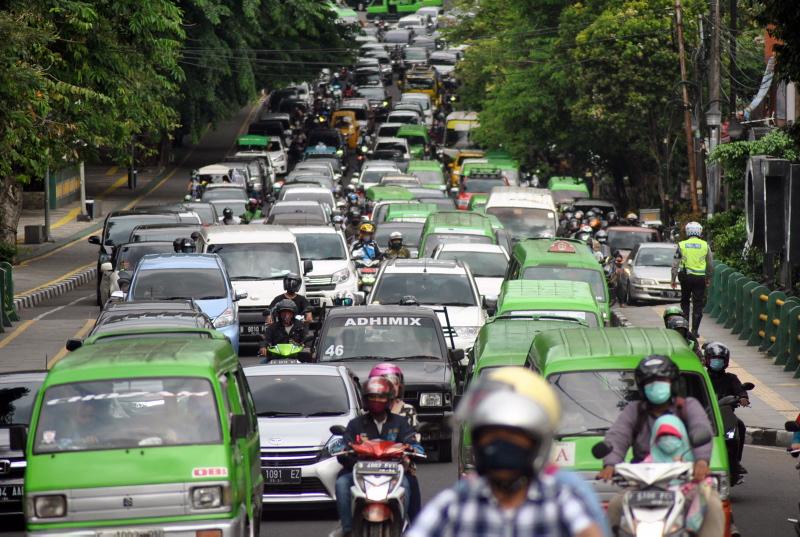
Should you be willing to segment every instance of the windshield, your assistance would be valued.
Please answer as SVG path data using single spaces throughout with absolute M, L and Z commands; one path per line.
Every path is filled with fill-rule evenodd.
M 296 237 L 300 255 L 303 260 L 335 260 L 346 259 L 346 253 L 341 238 L 338 234 L 326 233 L 315 234 L 309 233 L 297 233 Z
M 638 253 L 635 260 L 635 265 L 640 266 L 671 267 L 675 255 L 675 251 L 669 248 L 641 248 Z
M 442 172 L 438 170 L 414 170 L 416 171 L 408 172 L 420 179 L 420 183 L 424 185 L 428 184 L 433 185 L 439 185 L 444 184 L 444 177 Z
M 524 271 L 522 279 L 529 280 L 551 280 L 574 281 L 580 281 L 589 283 L 598 302 L 606 302 L 605 293 L 606 286 L 604 276 L 600 270 L 576 268 L 561 266 L 551 267 L 543 266 L 527 267 Z
M 428 99 L 416 98 L 401 98 L 401 103 L 410 103 L 417 104 L 421 106 L 423 110 L 428 110 L 430 107 L 430 102 Z
M 508 261 L 503 253 L 493 252 L 448 251 L 443 251 L 438 255 L 437 259 L 452 260 L 460 260 L 469 265 L 474 277 L 480 277 L 503 278 L 507 269 Z
M 232 210 L 234 216 L 237 216 L 243 214 L 246 208 L 246 200 L 227 200 L 214 200 L 210 202 L 214 207 L 218 215 L 223 215 L 224 209 L 229 208 Z
M 403 236 L 403 244 L 408 247 L 415 248 L 419 246 L 424 223 L 415 224 L 409 223 L 405 223 L 401 228 L 394 227 L 390 224 L 383 224 L 377 227 L 375 235 L 375 241 L 380 245 L 388 244 L 391 233 L 397 231 L 401 232 Z
M 133 214 L 135 215 L 113 216 L 108 219 L 104 244 L 111 246 L 129 242 L 131 233 L 135 227 L 150 224 L 159 224 L 174 223 L 178 222 L 178 217 L 174 214 Z
M 435 83 L 433 79 L 419 78 L 407 78 L 405 86 L 408 89 L 412 89 L 433 90 Z
M 175 251 L 172 243 L 152 243 L 142 242 L 131 245 L 124 245 L 119 248 L 117 254 L 115 270 L 120 271 L 133 271 L 142 257 L 148 254 L 170 253 Z
M 623 408 L 631 401 L 637 400 L 639 396 L 634 377 L 634 370 L 605 370 L 601 371 L 587 371 L 553 374 L 547 378 L 556 391 L 561 401 L 563 417 L 559 429 L 559 434 L 564 435 L 590 433 L 594 436 L 603 436 L 603 430 L 609 428 L 614 422 Z M 682 373 L 679 390 L 684 394 L 698 399 L 703 408 L 710 409 L 708 397 L 703 379 L 696 373 Z M 716 430 L 716 422 L 712 415 L 711 419 L 712 427 Z
M 281 279 L 287 274 L 291 272 L 299 274 L 299 265 L 294 245 L 290 243 L 250 243 L 248 244 L 218 244 L 210 245 L 208 251 L 219 255 L 224 262 L 231 280 L 276 280 Z
M 463 192 L 472 193 L 487 193 L 491 192 L 492 188 L 497 187 L 506 186 L 505 180 L 499 179 L 481 179 L 467 178 L 463 186 Z
M 490 244 L 494 243 L 493 237 L 482 235 L 451 233 L 436 233 L 428 235 L 425 245 L 425 251 L 419 257 L 430 257 L 437 246 L 450 242 L 465 243 Z
M 555 236 L 555 228 L 554 213 L 547 209 L 504 207 L 495 207 L 487 208 L 486 213 L 495 216 L 500 221 L 504 228 L 512 238 L 520 240 L 525 238 L 542 237 L 551 237 Z
M 247 380 L 252 393 L 257 414 L 262 417 L 308 417 L 316 415 L 340 415 L 348 413 L 349 407 L 346 388 L 342 379 L 338 376 L 308 375 L 288 375 L 260 375 L 248 376 Z
M 357 120 L 362 121 L 367 121 L 367 109 L 364 107 L 355 107 L 349 108 L 347 107 L 343 107 L 339 109 L 345 111 L 350 111 L 354 112 Z
M 456 61 L 455 57 L 447 56 L 435 56 L 431 58 L 430 63 L 434 65 L 452 66 L 456 65 Z
M 206 190 L 203 194 L 202 199 L 203 202 L 210 202 L 216 200 L 238 200 L 240 197 L 243 201 L 247 199 L 247 194 L 243 189 L 235 188 L 221 188 L 217 189 Z
M 411 112 L 407 112 L 399 111 L 391 113 L 387 119 L 390 122 L 404 124 L 418 124 L 419 118 L 418 114 Z
M 376 136 L 379 137 L 395 137 L 401 126 L 400 123 L 396 125 L 383 125 L 380 127 Z
M 0 382 L 0 425 L 29 424 L 32 410 L 38 391 L 41 387 L 42 381 L 27 381 L 13 382 L 10 381 L 6 382 Z
M 393 315 L 389 313 L 385 316 L 342 317 L 326 320 L 326 330 L 318 348 L 319 358 L 322 362 L 337 361 L 365 357 L 381 360 L 390 359 L 412 359 L 417 357 L 440 360 L 442 351 L 435 321 L 430 318 Z
M 362 184 L 371 184 L 380 182 L 381 178 L 386 175 L 390 174 L 399 173 L 399 170 L 395 168 L 396 169 L 369 169 L 363 172 L 361 179 Z
M 196 213 L 200 217 L 202 224 L 212 224 L 216 223 L 216 216 L 214 211 L 213 206 L 205 204 L 194 204 L 189 206 L 190 210 Z
M 446 131 L 445 140 L 445 146 L 452 148 L 466 148 L 473 147 L 470 138 L 470 130 L 461 127 L 455 128 L 448 127 Z
M 404 145 L 400 143 L 396 142 L 379 142 L 376 146 L 375 151 L 399 151 L 405 153 L 406 149 Z
M 505 310 L 499 315 L 504 316 L 552 318 L 561 318 L 572 319 L 583 322 L 590 327 L 598 327 L 598 321 L 595 313 L 581 310 L 534 310 L 530 309 L 518 310 Z
M 184 445 L 215 444 L 222 442 L 220 424 L 212 385 L 205 378 L 175 378 L 123 379 L 74 383 L 50 387 L 44 394 L 34 444 L 34 453 L 46 453 Z
M 372 100 L 384 100 L 386 97 L 385 90 L 378 88 L 358 88 L 357 93 L 363 97 Z
M 648 230 L 638 231 L 614 231 L 613 228 L 608 228 L 608 243 L 612 251 L 617 250 L 632 250 L 638 244 L 650 242 L 656 242 L 657 237 L 655 231 Z
M 177 268 L 173 269 L 138 270 L 131 291 L 134 300 L 162 300 L 193 299 L 200 300 L 221 299 L 227 296 L 227 286 L 221 271 L 217 269 Z
M 424 136 L 420 135 L 403 135 L 402 137 L 406 139 L 409 145 L 414 145 L 423 146 L 426 144 L 426 140 Z
M 421 48 L 406 48 L 404 52 L 404 58 L 408 60 L 427 60 L 427 49 Z
M 389 304 L 399 304 L 403 297 L 414 296 L 419 304 L 432 305 L 473 306 L 477 305 L 475 297 L 469 280 L 465 274 L 406 273 L 384 273 L 378 282 L 378 286 L 372 298 L 372 303 Z
M 409 43 L 409 33 L 405 31 L 399 32 L 394 32 L 390 31 L 385 34 L 384 39 L 384 43 Z

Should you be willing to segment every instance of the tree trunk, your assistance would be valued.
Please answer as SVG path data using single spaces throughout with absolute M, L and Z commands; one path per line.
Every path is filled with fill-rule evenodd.
M 12 245 L 16 245 L 16 240 L 17 228 L 21 214 L 22 208 L 22 184 L 12 177 L 4 177 L 0 183 L 0 242 Z

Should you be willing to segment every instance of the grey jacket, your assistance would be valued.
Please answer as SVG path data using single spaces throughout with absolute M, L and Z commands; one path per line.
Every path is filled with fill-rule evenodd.
M 650 440 L 652 427 L 656 419 L 652 414 L 647 411 L 647 405 L 642 401 L 635 401 L 627 404 L 605 435 L 605 443 L 612 447 L 612 452 L 604 458 L 604 465 L 611 466 L 623 462 L 629 448 L 633 447 L 633 460 L 637 462 L 645 458 L 650 452 Z M 710 421 L 700 402 L 696 398 L 688 397 L 683 399 L 683 411 L 679 411 L 674 399 L 669 411 L 683 420 L 690 437 L 698 432 L 703 431 L 713 434 Z M 712 446 L 711 442 L 692 449 L 695 460 L 710 461 Z M 639 429 L 633 437 L 638 423 Z

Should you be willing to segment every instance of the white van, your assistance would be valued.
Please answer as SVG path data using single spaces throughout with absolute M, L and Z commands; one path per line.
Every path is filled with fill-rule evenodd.
M 197 252 L 214 253 L 221 256 L 236 292 L 247 292 L 249 296 L 239 302 L 240 345 L 257 344 L 265 328 L 264 313 L 274 298 L 283 292 L 283 277 L 290 272 L 302 276 L 313 269 L 312 261 L 301 262 L 296 237 L 286 227 L 264 225 L 230 225 L 204 228 L 197 240 Z M 301 284 L 300 294 L 305 294 L 305 285 Z
M 498 218 L 513 241 L 519 241 L 527 238 L 544 237 L 555 237 L 558 225 L 558 217 L 555 205 L 550 191 L 546 189 L 509 186 L 493 188 L 488 198 L 485 208 L 485 212 Z

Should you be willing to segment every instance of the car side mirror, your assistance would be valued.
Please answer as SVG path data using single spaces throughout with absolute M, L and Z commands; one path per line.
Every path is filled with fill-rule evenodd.
M 115 291 L 111 293 L 110 298 L 111 300 L 120 301 L 124 300 L 126 297 L 126 293 L 122 291 Z
M 461 362 L 465 359 L 465 354 L 464 349 L 448 349 L 448 358 L 454 371 L 458 371 L 458 378 L 462 377 L 461 373 L 464 368 Z
M 498 300 L 497 296 L 482 296 L 482 305 L 484 309 L 486 309 L 488 314 L 493 316 L 496 313 Z
M 71 338 L 66 341 L 65 347 L 67 351 L 72 352 L 80 348 L 83 343 L 82 339 L 75 338 Z
M 234 297 L 234 301 L 239 301 L 247 298 L 248 296 L 248 292 L 244 291 L 240 292 L 236 292 Z
M 231 416 L 230 423 L 230 435 L 232 440 L 237 441 L 235 440 L 245 439 L 249 433 L 250 426 L 249 425 L 249 421 L 246 415 L 242 414 L 235 414 Z
M 605 457 L 613 451 L 612 447 L 607 444 L 608 443 L 603 442 L 599 442 L 593 446 L 591 450 L 592 455 L 597 459 L 601 459 Z
M 96 235 L 91 235 L 93 236 L 88 237 L 88 242 L 89 244 L 100 245 L 101 243 L 100 237 Z
M 690 440 L 692 447 L 696 447 L 704 445 L 712 441 L 712 435 L 709 428 L 704 430 L 700 430 L 690 435 Z
M 346 430 L 344 426 L 340 425 L 334 425 L 329 428 L 329 430 L 333 435 L 342 436 L 345 432 Z
M 28 430 L 26 425 L 12 425 L 9 429 L 10 450 L 15 451 L 25 451 L 27 443 Z
M 109 272 L 113 271 L 113 267 L 112 263 L 108 262 L 105 262 L 100 265 L 100 271 L 103 272 Z
M 718 405 L 721 406 L 728 406 L 733 405 L 737 402 L 739 398 L 737 396 L 733 395 L 728 395 L 718 400 Z
M 304 274 L 307 274 L 313 271 L 313 264 L 312 260 L 304 260 L 303 263 L 303 268 Z
M 118 279 L 118 285 L 121 290 L 126 291 L 129 289 L 132 280 L 128 274 L 124 272 L 121 272 Z

